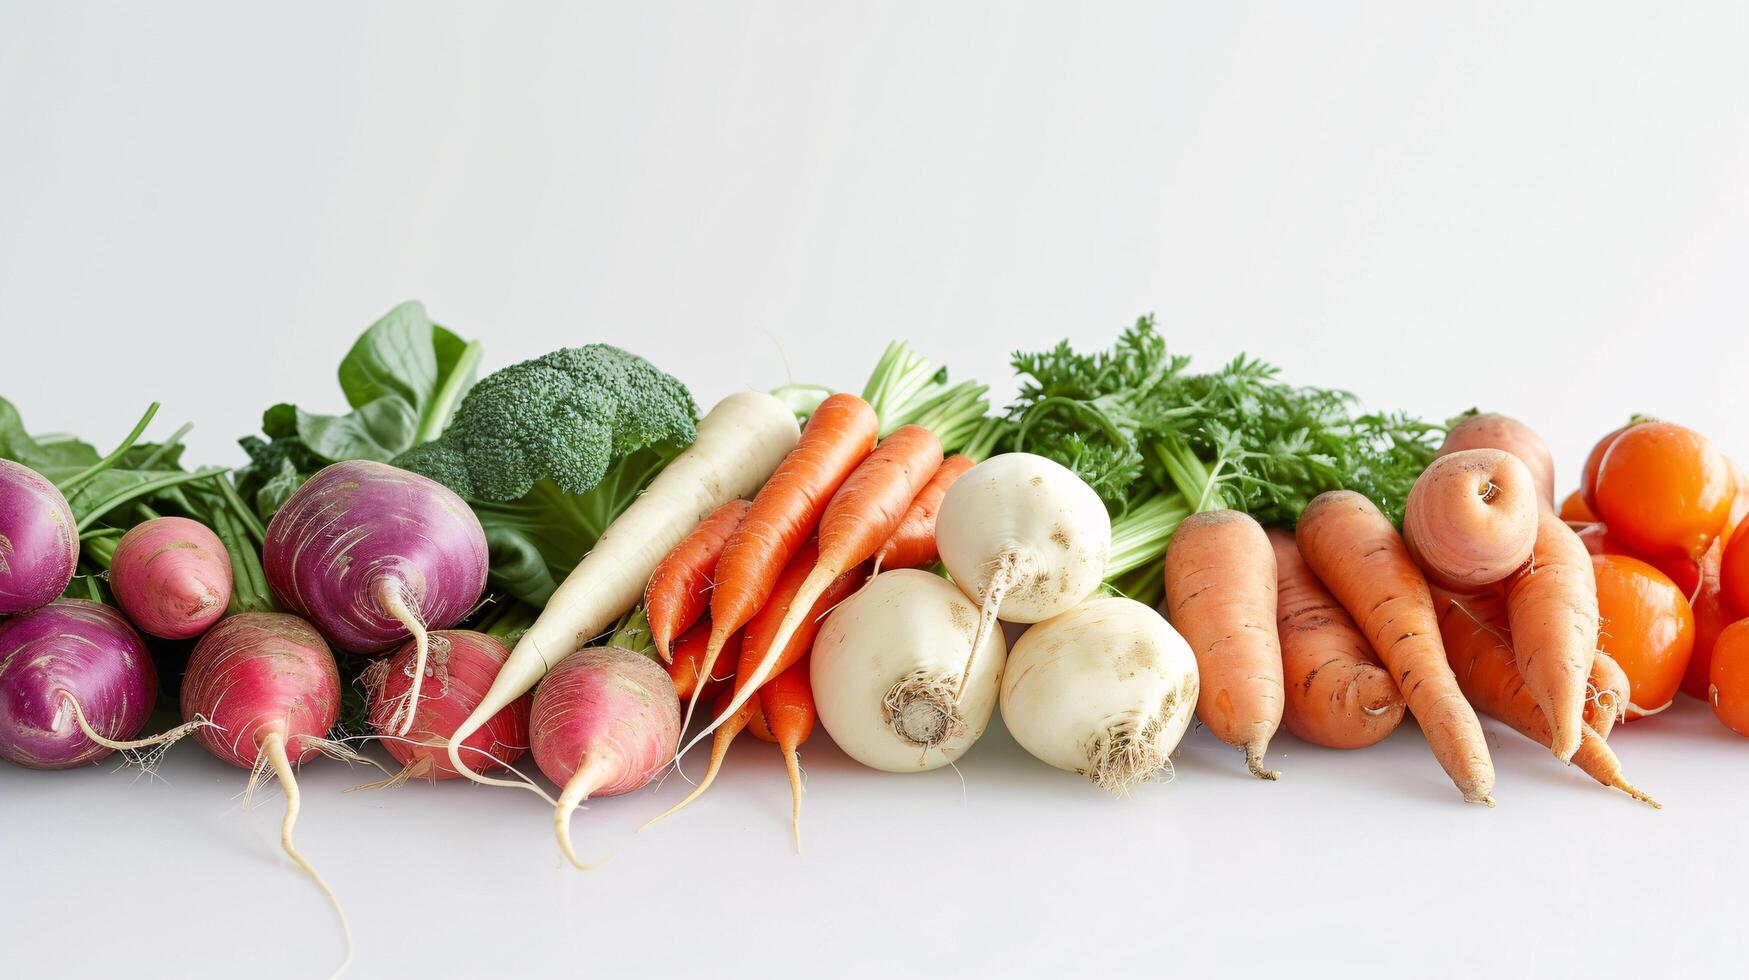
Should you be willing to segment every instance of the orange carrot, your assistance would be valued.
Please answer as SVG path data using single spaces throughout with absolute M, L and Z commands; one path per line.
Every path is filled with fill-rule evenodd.
M 1431 583 L 1455 590 L 1472 591 L 1507 578 L 1529 560 L 1536 537 L 1539 514 L 1548 508 L 1540 500 L 1530 470 L 1512 454 L 1494 449 L 1469 449 L 1440 456 L 1418 477 L 1408 495 L 1403 520 L 1403 539 L 1411 555 Z
M 971 458 L 956 454 L 943 461 L 934 475 L 912 503 L 898 527 L 875 554 L 875 568 L 920 568 L 931 565 L 939 559 L 935 536 L 936 517 L 945 494 L 957 479 L 976 464 Z
M 1306 565 L 1292 533 L 1272 527 L 1267 533 L 1275 552 L 1277 573 L 1277 630 L 1281 648 L 1286 695 L 1283 718 L 1288 729 L 1299 738 L 1321 746 L 1344 749 L 1374 745 L 1397 728 L 1406 712 L 1399 690 L 1352 619 Z
M 1479 709 L 1546 747 L 1554 738 L 1546 717 L 1518 671 L 1501 599 L 1496 595 L 1464 596 L 1435 592 L 1450 665 L 1463 692 Z M 1595 780 L 1656 808 L 1661 805 L 1626 781 L 1619 762 L 1600 732 L 1582 723 L 1579 747 L 1571 761 Z
M 813 412 L 796 445 L 757 494 L 749 510 L 724 545 L 711 595 L 712 635 L 702 665 L 707 675 L 714 667 L 724 644 L 763 606 L 784 566 L 819 522 L 823 510 L 856 467 L 869 455 L 875 443 L 880 422 L 872 406 L 857 396 L 837 392 L 824 400 Z M 688 703 L 682 731 L 697 705 L 696 695 Z
M 801 849 L 799 828 L 802 788 L 797 748 L 812 735 L 817 715 L 812 692 L 807 657 L 803 659 L 781 673 L 759 691 L 760 715 L 784 756 L 792 794 L 792 828 L 797 854 Z
M 738 710 L 730 713 L 726 721 L 715 730 L 709 764 L 705 776 L 688 796 L 658 816 L 645 823 L 639 830 L 645 829 L 673 815 L 693 802 L 707 790 L 720 771 L 731 743 L 749 723 L 758 708 L 757 702 L 750 702 Z M 730 693 L 725 691 L 718 701 L 718 705 L 726 705 Z
M 1357 622 L 1392 675 L 1437 759 L 1467 800 L 1491 805 L 1494 771 L 1480 723 L 1456 681 L 1444 651 L 1429 587 L 1391 523 L 1368 498 L 1350 491 L 1331 491 L 1318 496 L 1303 510 L 1295 537 L 1307 564 Z
M 1284 702 L 1283 660 L 1276 629 L 1277 602 L 1275 553 L 1262 527 L 1240 511 L 1221 510 L 1192 515 L 1177 526 L 1166 553 L 1165 586 L 1170 621 L 1188 643 L 1196 658 L 1201 681 L 1196 715 L 1218 738 L 1245 751 L 1247 767 L 1257 777 L 1274 781 L 1280 774 L 1263 766 L 1263 756 L 1282 719 Z
M 752 505 L 748 500 L 732 500 L 719 507 L 682 540 L 657 566 L 645 590 L 645 608 L 652 638 L 663 659 L 672 662 L 673 656 L 670 647 L 674 637 L 690 628 L 708 608 L 711 581 L 728 538 Z
M 1588 694 L 1584 716 L 1585 723 L 1606 740 L 1629 701 L 1630 681 L 1622 667 L 1607 653 L 1599 651 L 1595 654 L 1588 686 Z
M 1513 454 L 1527 467 L 1536 484 L 1538 498 L 1552 508 L 1554 504 L 1554 467 L 1552 453 L 1544 440 L 1525 424 L 1507 416 L 1485 413 L 1470 416 L 1451 428 L 1438 452 L 1439 456 L 1471 449 L 1493 449 Z
M 690 698 L 696 693 L 703 698 L 712 698 L 733 679 L 729 674 L 715 674 L 704 678 L 701 689 L 702 662 L 710 641 L 711 621 L 706 616 L 674 641 L 674 657 L 666 668 L 680 698 Z M 738 659 L 743 639 L 741 632 L 733 635 L 723 649 L 730 659 Z
M 748 623 L 741 635 L 741 645 L 736 674 L 736 690 L 743 690 L 768 657 L 780 626 L 785 622 L 803 584 L 818 562 L 817 540 L 811 539 L 798 550 L 780 576 L 767 603 Z M 867 579 L 869 571 L 867 565 L 860 565 L 839 576 L 814 603 L 770 668 L 770 674 L 780 674 L 806 655 L 811 649 L 826 614 L 858 589 Z
M 1542 709 L 1552 731 L 1552 752 L 1563 761 L 1569 761 L 1580 744 L 1587 681 L 1598 642 L 1599 614 L 1596 581 L 1590 555 L 1576 533 L 1550 509 L 1540 513 L 1532 561 L 1505 581 L 1508 615 L 1520 675 Z
M 832 498 L 819 521 L 818 559 L 794 596 L 763 655 L 750 673 L 743 671 L 737 679 L 736 695 L 705 731 L 711 730 L 744 704 L 772 676 L 779 657 L 790 648 L 790 639 L 810 616 L 817 600 L 845 573 L 874 554 L 899 525 L 909 507 L 943 461 L 939 438 L 922 426 L 906 425 L 893 432 L 859 464 Z M 704 737 L 701 732 L 688 747 Z

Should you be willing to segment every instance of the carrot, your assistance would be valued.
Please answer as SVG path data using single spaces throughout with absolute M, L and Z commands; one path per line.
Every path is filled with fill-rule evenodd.
M 1545 714 L 1552 732 L 1551 750 L 1563 761 L 1569 761 L 1581 742 L 1586 686 L 1598 641 L 1599 618 L 1596 581 L 1590 555 L 1576 533 L 1550 510 L 1544 510 L 1539 517 L 1536 541 L 1531 562 L 1505 581 L 1507 607 L 1519 672 Z
M 956 454 L 943 461 L 937 471 L 912 503 L 898 527 L 875 554 L 875 569 L 888 568 L 921 568 L 934 564 L 939 558 L 935 536 L 936 517 L 945 494 L 957 479 L 976 464 L 971 458 Z
M 1484 413 L 1470 416 L 1451 428 L 1438 452 L 1439 456 L 1472 449 L 1493 449 L 1513 454 L 1528 469 L 1536 484 L 1538 497 L 1552 508 L 1555 502 L 1553 456 L 1546 442 L 1531 428 L 1515 419 L 1503 415 Z
M 1365 496 L 1349 491 L 1330 491 L 1314 499 L 1302 513 L 1295 538 L 1307 564 L 1357 622 L 1388 669 L 1439 762 L 1468 801 L 1492 804 L 1494 772 L 1480 723 L 1458 685 L 1445 656 L 1429 588 L 1388 519 Z
M 759 491 L 742 520 L 726 542 L 720 557 L 710 605 L 713 626 L 701 673 L 710 674 L 725 643 L 763 606 L 784 566 L 816 526 L 825 507 L 853 471 L 874 448 L 880 421 L 872 407 L 858 396 L 840 393 L 827 397 L 814 411 L 796 444 Z M 683 731 L 697 705 L 696 695 L 688 701 Z
M 872 555 L 895 530 L 912 503 L 943 461 L 939 439 L 924 426 L 904 425 L 885 438 L 843 482 L 819 520 L 818 559 L 801 584 L 763 654 L 750 673 L 743 669 L 738 676 L 735 696 L 712 723 L 689 743 L 688 748 L 740 707 L 775 673 L 775 666 L 805 619 L 810 619 L 817 600 L 832 587 L 832 582 Z
M 1545 714 L 1518 671 L 1501 599 L 1497 595 L 1458 596 L 1440 591 L 1436 595 L 1450 665 L 1464 694 L 1482 711 L 1547 747 L 1554 738 Z M 1595 780 L 1656 808 L 1661 805 L 1626 781 L 1619 762 L 1600 732 L 1582 723 L 1579 747 L 1571 761 Z
M 1197 660 L 1201 680 L 1196 715 L 1218 738 L 1245 751 L 1248 770 L 1259 778 L 1275 780 L 1280 774 L 1263 766 L 1263 756 L 1282 719 L 1284 700 L 1283 660 L 1276 629 L 1277 602 L 1275 553 L 1263 529 L 1250 516 L 1234 510 L 1217 510 L 1187 517 L 1173 534 L 1166 554 L 1165 583 L 1169 619 L 1188 643 Z
M 671 644 L 675 636 L 689 629 L 708 608 L 711 581 L 727 540 L 752 505 L 749 501 L 737 499 L 727 502 L 709 515 L 660 562 L 651 576 L 645 591 L 645 608 L 652 639 L 664 660 L 672 662 Z
M 639 829 L 645 829 L 677 813 L 699 797 L 708 789 L 721 769 L 730 746 L 734 740 L 747 726 L 758 709 L 757 702 L 750 702 L 738 710 L 730 713 L 726 721 L 715 730 L 709 764 L 705 775 L 688 796 L 658 816 L 645 823 Z M 725 691 L 718 701 L 718 705 L 726 705 L 730 693 Z
M 809 539 L 786 566 L 765 606 L 751 619 L 743 631 L 736 675 L 736 691 L 744 689 L 768 657 L 780 626 L 786 621 L 804 582 L 818 563 L 818 549 L 816 539 Z M 769 669 L 771 674 L 780 674 L 806 655 L 811 649 L 826 614 L 856 591 L 867 579 L 869 568 L 865 565 L 860 565 L 836 578 L 822 595 L 817 598 Z
M 708 647 L 711 630 L 710 620 L 706 616 L 674 641 L 674 657 L 666 668 L 680 698 L 688 698 L 697 693 L 704 698 L 713 698 L 732 678 L 725 673 L 704 677 L 701 670 L 704 654 Z M 723 650 L 731 659 L 738 659 L 743 640 L 742 633 L 733 634 Z
M 1470 591 L 1506 579 L 1529 560 L 1537 533 L 1538 515 L 1543 509 L 1530 470 L 1512 454 L 1494 449 L 1471 449 L 1440 456 L 1417 478 L 1406 500 L 1402 535 L 1409 552 L 1430 582 L 1455 590 Z
M 1398 727 L 1406 710 L 1402 698 L 1388 672 L 1379 663 L 1370 645 L 1348 614 L 1305 564 L 1291 532 L 1272 528 L 1267 532 L 1275 553 L 1277 574 L 1277 624 L 1286 690 L 1283 720 L 1292 734 L 1315 745 L 1343 749 L 1364 747 L 1380 741 Z
M 807 658 L 803 658 L 781 673 L 759 691 L 759 714 L 784 756 L 792 794 L 792 828 L 797 854 L 801 851 L 799 824 L 803 792 L 797 750 L 812 734 L 818 716 L 812 692 Z

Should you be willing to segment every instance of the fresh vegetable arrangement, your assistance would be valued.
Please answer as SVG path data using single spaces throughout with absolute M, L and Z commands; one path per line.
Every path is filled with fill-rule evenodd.
M 524 788 L 548 803 L 563 856 L 581 868 L 570 825 L 580 803 L 644 788 L 709 740 L 710 760 L 694 791 L 657 821 L 704 797 L 742 733 L 775 744 L 792 797 L 791 832 L 800 850 L 801 748 L 819 726 L 851 759 L 888 772 L 926 772 L 961 760 L 996 716 L 1030 755 L 1123 796 L 1172 773 L 1172 757 L 1193 718 L 1239 751 L 1250 774 L 1275 781 L 1271 750 L 1286 735 L 1330 749 L 1365 749 L 1411 718 L 1463 799 L 1493 806 L 1497 777 L 1479 716 L 1491 716 L 1603 785 L 1656 807 L 1624 774 L 1611 734 L 1650 723 L 1682 693 L 1705 701 L 1729 729 L 1749 737 L 1749 477 L 1698 431 L 1638 416 L 1600 441 L 1557 510 L 1554 456 L 1529 426 L 1473 411 L 1445 425 L 1361 410 L 1346 392 L 1286 384 L 1275 367 L 1244 356 L 1201 374 L 1144 317 L 1102 352 L 1057 348 L 1013 355 L 1020 393 L 1005 408 L 901 342 L 888 346 L 859 394 L 811 384 L 732 394 L 702 413 L 685 385 L 638 355 L 600 344 L 557 351 L 477 378 L 484 352 L 407 302 L 367 329 L 339 367 L 346 415 L 272 405 L 236 469 L 184 466 L 180 431 L 148 443 L 156 403 L 113 451 L 26 430 L 13 405 L 0 399 L 0 760 L 38 770 L 86 766 L 116 753 L 147 767 L 184 736 L 286 794 L 282 849 L 334 899 L 292 840 L 301 801 L 295 767 L 323 756 L 384 766 L 373 793 L 419 778 Z M 146 732 L 158 698 L 179 707 L 182 725 Z M 513 767 L 526 751 L 556 792 Z

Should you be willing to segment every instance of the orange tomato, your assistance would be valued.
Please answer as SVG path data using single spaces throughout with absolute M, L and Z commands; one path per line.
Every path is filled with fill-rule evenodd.
M 1712 659 L 1708 699 L 1720 721 L 1739 735 L 1749 736 L 1749 619 L 1743 619 L 1732 624 L 1721 633 Z
M 1599 648 L 1616 660 L 1630 680 L 1630 696 L 1624 719 L 1629 721 L 1662 711 L 1675 697 L 1693 650 L 1695 623 L 1687 600 L 1667 576 L 1642 560 L 1622 555 L 1593 556 L 1600 616 Z
M 1561 520 L 1571 523 L 1578 523 L 1587 524 L 1596 522 L 1597 518 L 1586 503 L 1580 491 L 1574 491 L 1562 501 L 1558 513 Z
M 1631 427 L 1616 438 L 1604 455 L 1595 479 L 1594 512 L 1630 549 L 1649 556 L 1680 556 L 1697 561 L 1725 527 L 1735 496 L 1735 481 L 1729 461 L 1704 435 L 1673 423 L 1651 422 Z
M 1581 471 L 1580 485 L 1577 492 L 1589 512 L 1595 515 L 1597 511 L 1596 496 L 1596 482 L 1603 458 L 1614 441 L 1632 425 L 1614 429 L 1597 442 L 1588 454 Z
M 1736 618 L 1726 607 L 1720 589 L 1720 573 L 1721 542 L 1716 542 L 1700 563 L 1700 584 L 1691 601 L 1695 624 L 1695 640 L 1692 654 L 1681 685 L 1682 692 L 1700 700 L 1708 700 L 1709 672 L 1716 643 L 1723 630 Z
M 1683 558 L 1658 557 L 1641 554 L 1626 545 L 1602 523 L 1594 523 L 1578 530 L 1578 536 L 1592 555 L 1621 555 L 1642 560 L 1656 568 L 1672 581 L 1685 597 L 1694 595 L 1700 584 L 1700 563 Z

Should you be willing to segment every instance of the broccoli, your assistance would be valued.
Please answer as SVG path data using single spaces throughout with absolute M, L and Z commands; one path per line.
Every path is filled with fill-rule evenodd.
M 448 428 L 434 441 L 416 446 L 395 460 L 395 465 L 435 478 L 471 501 L 509 502 L 525 497 L 544 478 L 566 493 L 583 494 L 600 484 L 614 461 L 644 447 L 688 445 L 696 436 L 697 406 L 683 384 L 642 358 L 611 346 L 598 344 L 564 349 L 498 371 L 479 382 L 465 397 Z

